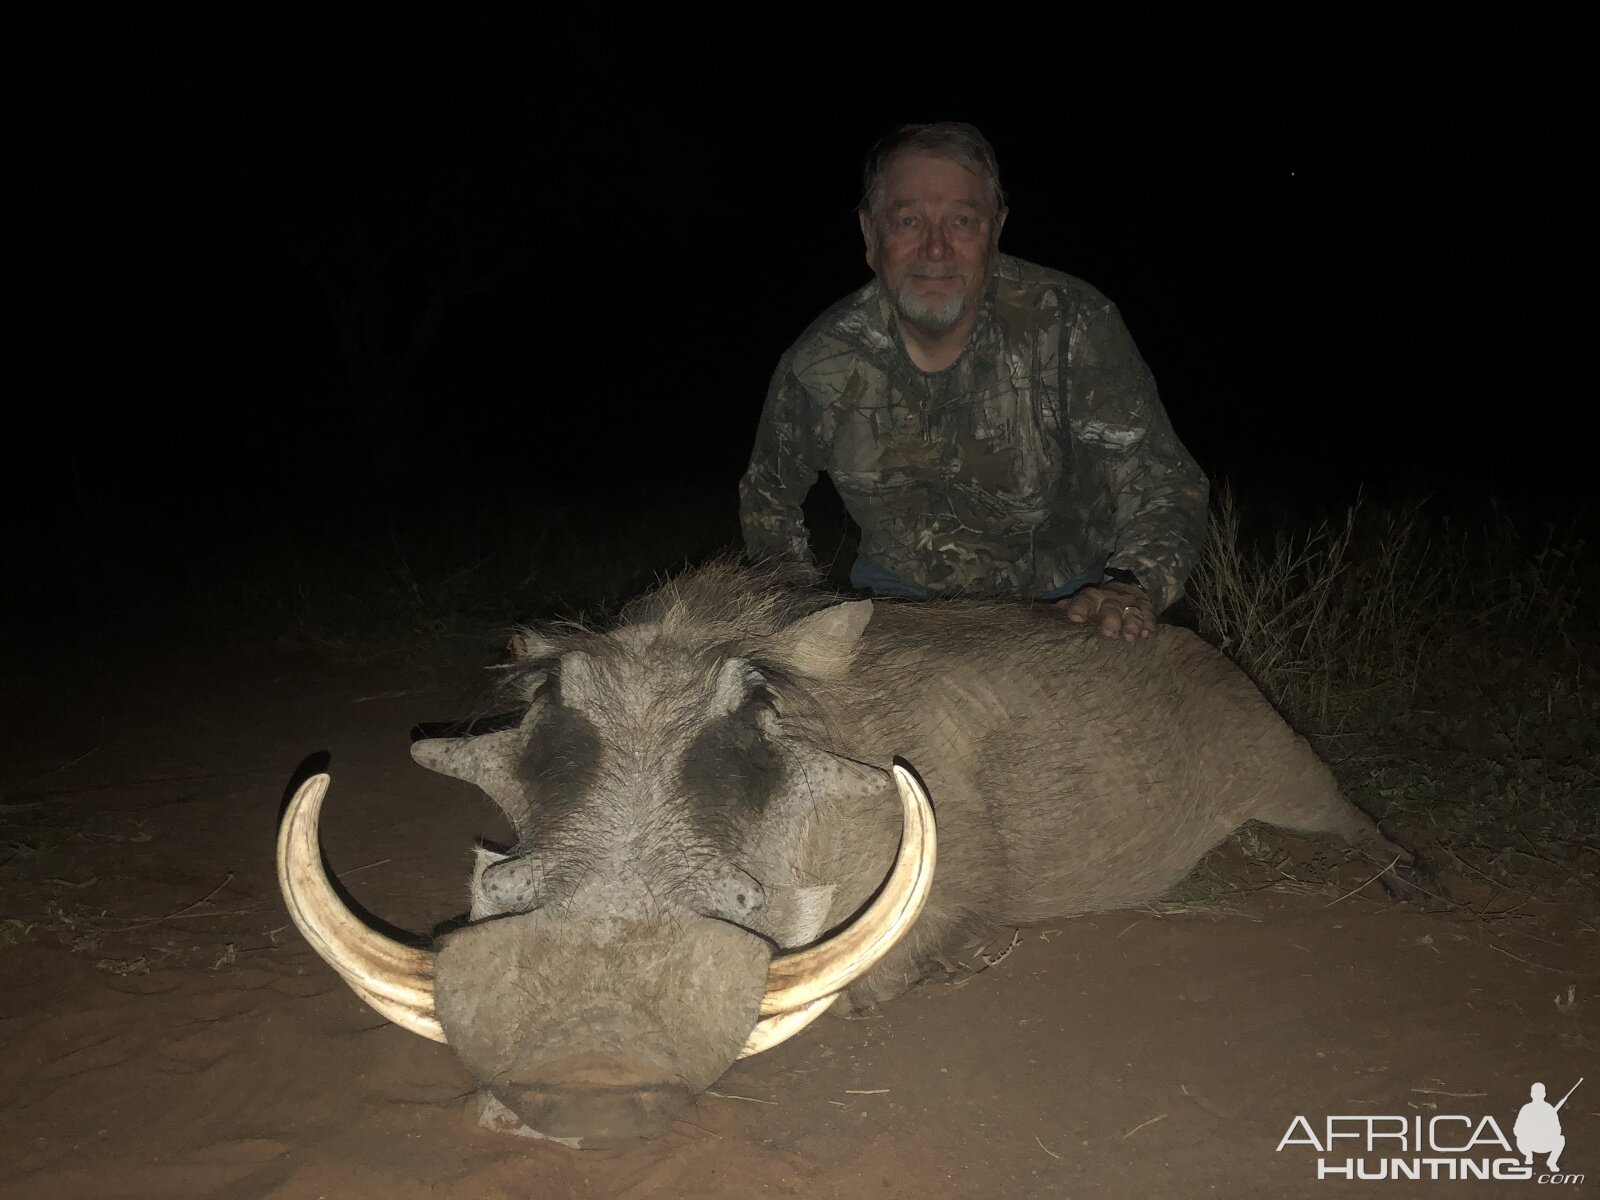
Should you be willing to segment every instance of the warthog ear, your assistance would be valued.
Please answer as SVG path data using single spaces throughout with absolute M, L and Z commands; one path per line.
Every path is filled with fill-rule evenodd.
M 872 615 L 872 600 L 865 599 L 840 603 L 814 613 L 794 623 L 781 638 L 789 644 L 788 657 L 799 670 L 815 677 L 831 679 L 843 678 L 848 669 L 857 644 Z
M 723 661 L 718 667 L 712 682 L 709 712 L 723 717 L 738 710 L 763 682 L 761 674 L 747 659 L 735 657 Z
M 538 631 L 527 628 L 521 628 L 514 631 L 508 641 L 508 648 L 515 659 L 521 660 L 551 657 L 555 654 L 554 645 Z

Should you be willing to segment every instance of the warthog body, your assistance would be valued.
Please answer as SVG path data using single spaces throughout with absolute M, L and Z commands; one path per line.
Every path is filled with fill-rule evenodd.
M 574 1138 L 652 1133 L 731 1064 L 758 1019 L 768 967 L 851 919 L 884 883 L 901 836 L 901 807 L 886 768 L 902 758 L 920 775 L 937 814 L 938 863 L 927 905 L 908 935 L 840 998 L 853 1007 L 890 999 L 987 929 L 1133 905 L 1160 895 L 1245 821 L 1337 835 L 1385 862 L 1407 857 L 1339 793 L 1329 771 L 1236 667 L 1194 635 L 1174 626 L 1136 645 L 1105 639 L 1044 605 L 851 601 L 720 563 L 685 576 L 634 603 L 613 631 L 531 631 L 511 675 L 528 709 L 517 728 L 473 738 L 418 742 L 418 761 L 479 784 L 510 817 L 518 842 L 508 858 L 482 851 L 473 882 L 472 924 L 443 938 L 433 984 L 438 1024 L 470 1070 L 530 1127 Z

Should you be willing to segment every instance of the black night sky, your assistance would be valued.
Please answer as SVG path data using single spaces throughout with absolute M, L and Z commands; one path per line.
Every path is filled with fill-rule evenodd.
M 853 215 L 862 153 L 881 132 L 905 120 L 971 119 L 994 141 L 1013 206 L 1003 249 L 1083 277 L 1119 303 L 1182 437 L 1213 476 L 1316 503 L 1344 504 L 1359 491 L 1569 511 L 1590 501 L 1589 374 L 1592 127 L 1576 29 L 1530 19 L 1401 27 L 1335 8 L 1277 23 L 1093 5 L 1048 31 L 1012 24 L 872 30 L 843 12 L 785 33 L 690 22 L 663 33 L 600 10 L 560 27 L 477 7 L 339 14 L 250 6 L 204 18 L 107 9 L 37 32 L 18 104 L 13 236 L 24 309 L 22 379 L 10 396 L 6 464 L 13 530 L 34 556 L 132 522 L 197 556 L 280 513 L 336 513 L 354 501 L 466 513 L 532 493 L 580 506 L 597 493 L 645 505 L 691 491 L 725 496 L 729 516 L 772 364 L 811 318 L 867 278 Z

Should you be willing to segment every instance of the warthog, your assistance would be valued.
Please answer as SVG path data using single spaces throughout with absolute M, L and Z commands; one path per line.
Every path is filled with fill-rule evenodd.
M 512 729 L 413 744 L 419 764 L 478 785 L 507 815 L 518 840 L 509 856 L 481 849 L 471 885 L 471 921 L 425 952 L 385 938 L 345 910 L 323 872 L 315 827 L 327 777 L 312 779 L 291 802 L 279 841 L 279 876 L 293 918 L 319 953 L 381 1014 L 452 1047 L 487 1091 L 531 1129 L 553 1137 L 594 1140 L 656 1133 L 739 1057 L 777 1044 L 826 1009 L 866 1006 L 894 997 L 985 930 L 1137 904 L 1160 895 L 1245 821 L 1341 836 L 1385 865 L 1410 859 L 1339 793 L 1330 772 L 1237 668 L 1197 637 L 1175 626 L 1138 645 L 1109 640 L 1043 606 L 963 600 L 920 604 L 844 600 L 776 574 L 720 562 L 685 575 L 632 603 L 611 632 L 564 627 L 526 632 L 508 676 L 527 711 Z

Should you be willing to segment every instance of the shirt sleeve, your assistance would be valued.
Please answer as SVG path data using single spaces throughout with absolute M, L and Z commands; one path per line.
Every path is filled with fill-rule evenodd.
M 761 416 L 751 460 L 739 486 L 741 524 L 745 545 L 752 558 L 810 562 L 811 551 L 801 506 L 821 470 L 816 404 L 794 372 L 791 355 L 785 355 L 774 375 Z
M 1112 513 L 1113 542 L 1107 566 L 1131 571 L 1139 578 L 1158 613 L 1179 599 L 1202 548 L 1207 524 L 1209 481 L 1180 442 L 1159 399 L 1155 383 L 1115 306 L 1106 304 L 1088 312 L 1072 334 L 1069 356 L 1073 371 L 1073 432 L 1100 465 Z

